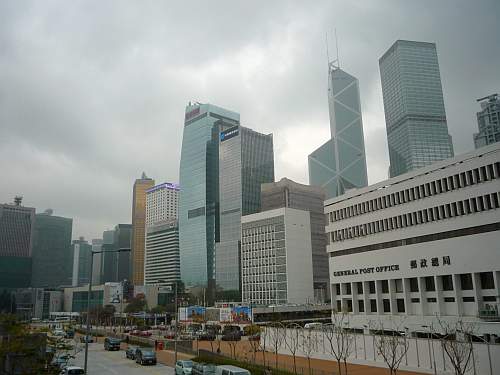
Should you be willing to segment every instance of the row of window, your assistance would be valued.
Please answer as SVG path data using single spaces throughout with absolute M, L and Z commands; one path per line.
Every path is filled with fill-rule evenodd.
M 375 211 L 391 207 L 443 193 L 479 183 L 500 178 L 500 162 L 487 165 L 423 184 L 397 192 L 373 199 L 337 210 L 329 213 L 329 221 L 333 222 Z
M 333 231 L 328 238 L 332 242 L 337 242 L 387 231 L 436 221 L 475 213 L 500 208 L 500 193 L 494 193 L 450 203 L 396 216 Z
M 352 287 L 356 288 L 357 294 L 363 294 L 364 289 L 363 282 L 356 282 L 354 283 L 332 284 L 337 296 L 352 295 Z M 486 290 L 491 289 L 495 289 L 495 282 L 493 272 L 481 272 L 479 275 L 479 281 L 481 289 Z M 459 274 L 460 290 L 473 290 L 474 286 L 472 273 Z M 453 291 L 455 288 L 452 275 L 443 275 L 441 276 L 436 276 L 440 279 L 443 291 Z M 422 285 L 428 293 L 436 291 L 435 277 L 434 276 L 422 277 Z M 418 278 L 414 277 L 415 278 L 409 278 L 409 292 L 419 292 L 419 287 Z M 396 293 L 403 293 L 403 279 L 395 279 L 392 280 L 394 287 Z M 389 280 L 381 280 L 379 286 L 382 294 L 386 294 L 389 293 Z M 376 281 L 367 281 L 369 294 L 376 294 Z

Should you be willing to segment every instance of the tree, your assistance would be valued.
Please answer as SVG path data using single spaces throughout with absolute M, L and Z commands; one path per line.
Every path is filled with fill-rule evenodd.
M 261 330 L 260 337 L 259 346 L 263 356 L 263 362 L 264 368 L 266 365 L 266 358 L 265 354 L 267 349 L 267 347 L 266 347 L 269 336 L 269 329 L 270 328 L 266 327 L 265 328 Z
M 375 339 L 375 348 L 386 364 L 389 370 L 391 375 L 396 375 L 398 369 L 409 348 L 409 344 L 405 336 L 400 335 L 402 323 L 392 320 L 392 334 L 386 335 L 383 324 L 380 322 L 377 330 L 378 333 Z
M 293 358 L 294 373 L 297 374 L 296 357 L 296 353 L 299 348 L 300 340 L 300 332 L 302 328 L 300 325 L 293 323 L 286 327 L 285 333 L 285 337 L 284 341 L 288 349 L 291 353 Z
M 129 304 L 125 307 L 124 312 L 127 313 L 133 313 L 145 311 L 147 308 L 147 303 L 145 299 L 140 297 L 134 297 L 129 300 Z
M 443 333 L 441 340 L 443 348 L 452 365 L 456 375 L 463 375 L 469 371 L 472 365 L 473 347 L 472 340 L 471 338 L 475 331 L 474 325 L 470 323 L 465 323 L 461 320 L 454 323 L 448 323 L 438 320 L 440 326 Z
M 336 360 L 339 374 L 341 374 L 341 362 L 343 362 L 346 375 L 347 373 L 347 358 L 351 355 L 354 337 L 346 325 L 348 325 L 348 313 L 344 311 L 340 312 L 332 311 L 332 324 L 323 325 L 324 336 L 326 337 L 329 344 L 329 351 Z
M 275 368 L 278 368 L 278 354 L 281 347 L 285 339 L 286 332 L 286 328 L 282 323 L 278 322 L 273 322 L 275 323 L 271 323 L 269 331 L 269 342 L 275 355 Z
M 164 314 L 167 310 L 165 306 L 158 305 L 152 308 L 151 308 L 150 312 L 154 314 Z
M 301 333 L 302 349 L 308 361 L 308 367 L 310 375 L 312 374 L 311 369 L 311 356 L 313 352 L 318 350 L 318 342 L 317 335 L 310 329 L 302 328 Z

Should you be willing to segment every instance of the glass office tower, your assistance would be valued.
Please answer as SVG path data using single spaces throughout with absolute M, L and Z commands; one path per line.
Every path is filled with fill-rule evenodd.
M 272 134 L 266 135 L 241 126 L 227 127 L 220 128 L 219 145 L 219 181 L 220 233 L 219 240 L 216 244 L 216 286 L 224 291 L 241 291 L 240 267 L 241 231 L 241 216 L 259 212 L 261 205 L 261 183 L 274 182 L 274 172 L 273 139 Z
M 500 142 L 500 99 L 498 98 L 498 94 L 493 94 L 477 100 L 481 106 L 481 111 L 476 113 L 479 132 L 474 134 L 474 143 L 476 149 L 493 143 Z
M 328 85 L 328 97 L 330 120 L 331 139 L 308 156 L 309 173 L 309 185 L 319 186 L 325 189 L 327 199 L 342 195 L 346 190 L 367 185 L 367 175 L 364 140 L 358 79 L 338 67 L 335 62 L 331 62 L 329 66 Z
M 215 286 L 215 242 L 219 240 L 218 229 L 218 199 L 219 129 L 223 127 L 231 127 L 239 124 L 239 114 L 210 104 L 191 103 L 186 107 L 180 166 L 180 183 L 181 189 L 179 197 L 179 233 L 181 278 L 186 286 L 208 286 L 212 291 Z
M 390 162 L 390 178 L 453 156 L 453 148 L 447 125 L 436 45 L 432 43 L 397 40 L 379 60 L 387 131 Z

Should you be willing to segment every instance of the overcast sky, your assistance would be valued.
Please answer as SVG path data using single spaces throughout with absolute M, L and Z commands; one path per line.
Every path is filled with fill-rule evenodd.
M 158 182 L 177 181 L 185 104 L 190 100 L 211 103 L 239 112 L 242 124 L 261 132 L 274 134 L 276 178 L 287 177 L 307 184 L 307 155 L 329 138 L 327 94 L 327 64 L 325 34 L 330 33 L 330 51 L 334 51 L 333 30 L 337 29 L 341 67 L 359 79 L 360 85 L 369 182 L 373 183 L 387 178 L 388 156 L 378 60 L 396 39 L 437 42 L 437 46 L 449 129 L 453 139 L 456 155 L 473 149 L 472 133 L 476 131 L 477 98 L 500 91 L 500 0 L 400 1 L 234 1 L 38 1 L 4 0 L 0 2 L 0 202 L 10 202 L 16 194 L 24 195 L 24 204 L 40 211 L 50 207 L 59 215 L 74 218 L 73 237 L 99 238 L 103 230 L 131 221 L 132 184 L 144 171 Z

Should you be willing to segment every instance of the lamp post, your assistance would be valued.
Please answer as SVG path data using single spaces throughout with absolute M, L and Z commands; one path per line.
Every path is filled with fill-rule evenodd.
M 114 253 L 132 251 L 129 249 L 119 249 L 115 250 L 107 250 L 95 251 L 91 250 L 91 258 L 90 263 L 88 292 L 87 301 L 87 315 L 86 319 L 87 326 L 85 340 L 85 350 L 84 369 L 84 373 L 87 374 L 88 362 L 88 338 L 90 335 L 90 318 L 89 320 L 90 312 L 90 298 L 92 290 L 92 283 L 93 261 L 93 257 L 95 254 L 106 253 Z

